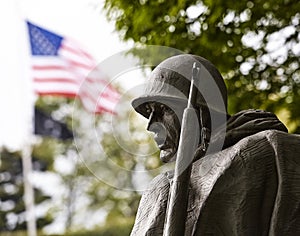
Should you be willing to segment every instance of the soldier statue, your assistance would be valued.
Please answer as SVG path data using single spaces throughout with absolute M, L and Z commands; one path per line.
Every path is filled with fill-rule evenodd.
M 188 140 L 196 139 L 196 148 L 192 152 L 189 180 L 186 184 L 187 203 L 175 199 L 177 205 L 176 214 L 184 212 L 183 229 L 181 235 L 246 236 L 264 235 L 281 236 L 293 236 L 300 235 L 300 136 L 288 133 L 287 129 L 281 121 L 272 113 L 253 109 L 241 111 L 233 115 L 229 115 L 227 111 L 227 91 L 223 78 L 215 66 L 207 60 L 199 56 L 187 54 L 183 54 L 168 58 L 159 64 L 152 72 L 150 77 L 147 81 L 147 87 L 144 95 L 133 100 L 132 104 L 134 109 L 149 120 L 147 130 L 154 133 L 154 138 L 160 150 L 160 159 L 164 162 L 178 161 L 178 150 L 181 134 L 186 127 L 182 127 L 184 110 L 187 106 L 192 85 L 198 90 L 194 101 L 193 108 L 196 114 L 196 121 L 187 119 L 189 132 L 198 131 L 199 139 L 193 134 L 187 136 Z M 140 202 L 131 236 L 149 236 L 170 235 L 166 231 L 167 217 L 170 210 L 171 189 L 174 184 L 174 171 L 169 171 L 156 176 L 145 191 Z M 197 86 L 191 83 L 193 67 L 195 63 L 199 72 L 194 80 L 200 80 Z M 182 140 L 183 145 L 189 145 L 189 141 Z M 171 229 L 182 226 L 170 224 Z

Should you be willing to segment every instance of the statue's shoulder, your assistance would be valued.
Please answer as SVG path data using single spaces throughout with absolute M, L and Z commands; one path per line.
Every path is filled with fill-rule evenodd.
M 256 135 L 260 136 L 264 136 L 268 138 L 268 139 L 272 141 L 273 139 L 276 140 L 282 140 L 288 142 L 294 140 L 296 142 L 300 142 L 300 135 L 298 134 L 292 134 L 285 132 L 277 130 L 271 130 L 273 129 L 269 130 L 262 131 L 256 134 Z
M 155 177 L 144 191 L 141 199 L 136 217 L 135 223 L 132 231 L 130 236 L 151 235 L 162 235 L 164 225 L 165 215 L 167 207 L 168 197 L 169 192 L 170 184 L 167 173 L 162 173 Z
M 161 189 L 169 188 L 170 184 L 170 182 L 168 176 L 169 175 L 168 172 L 164 172 L 166 173 L 162 173 L 153 178 L 149 185 L 148 186 L 146 190 L 147 191 L 159 191 Z
M 300 135 L 296 134 L 290 134 L 286 132 L 270 129 L 272 130 L 266 130 L 247 137 L 240 141 L 235 145 L 235 148 L 239 148 L 244 149 L 245 147 L 248 152 L 248 147 L 255 150 L 259 151 L 257 144 L 262 143 L 264 148 L 267 149 L 268 147 L 274 150 L 281 150 L 284 152 L 288 151 L 291 148 L 298 153 L 300 153 Z

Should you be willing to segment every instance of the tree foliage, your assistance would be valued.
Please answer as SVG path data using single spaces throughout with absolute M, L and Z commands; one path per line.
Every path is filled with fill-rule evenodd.
M 79 153 L 82 165 L 81 172 L 85 173 L 85 177 L 88 181 L 86 191 L 90 199 L 88 208 L 96 211 L 103 210 L 106 212 L 106 226 L 113 224 L 118 225 L 127 224 L 128 220 L 134 218 L 140 197 L 139 193 L 135 191 L 138 187 L 135 182 L 137 181 L 134 171 L 141 165 L 148 169 L 152 170 L 160 166 L 157 150 L 153 141 L 148 135 L 140 135 L 141 123 L 137 122 L 135 115 L 132 120 L 131 118 L 129 107 L 123 106 L 117 115 L 105 114 L 94 117 L 90 121 L 84 116 L 85 112 L 76 108 L 74 120 L 78 122 L 75 130 L 77 135 L 76 146 Z M 135 154 L 141 146 L 146 147 L 142 143 L 147 143 L 147 148 L 155 151 L 148 159 L 144 158 L 140 158 Z M 155 170 L 149 174 L 156 175 Z M 147 152 L 147 150 L 142 150 L 142 152 Z M 130 225 L 134 222 L 131 220 Z
M 173 1 L 159 0 L 155 1 L 145 0 L 136 1 L 118 0 L 106 0 L 105 5 L 108 19 L 115 22 L 115 26 L 123 40 L 132 40 L 138 45 L 160 45 L 172 47 L 181 50 L 186 53 L 201 55 L 211 61 L 220 71 L 226 80 L 229 97 L 229 113 L 234 113 L 242 109 L 259 108 L 275 112 L 289 128 L 290 132 L 300 132 L 300 111 L 297 105 L 300 101 L 300 91 L 299 87 L 300 81 L 299 63 L 300 47 L 300 13 L 300 2 L 288 0 L 266 0 L 238 1 L 230 0 L 226 1 L 216 0 L 181 0 Z
M 130 231 L 140 197 L 135 185 L 136 179 L 132 171 L 139 165 L 153 170 L 159 166 L 157 151 L 152 140 L 152 145 L 148 145 L 150 137 L 143 132 L 142 138 L 135 138 L 131 141 L 124 130 L 125 126 L 133 133 L 132 137 L 140 137 L 138 130 L 140 126 L 134 119 L 129 122 L 133 123 L 128 128 L 129 107 L 123 107 L 119 115 L 113 115 L 115 122 L 111 124 L 112 114 L 90 115 L 86 116 L 87 113 L 81 105 L 76 103 L 71 99 L 49 96 L 39 97 L 36 103 L 37 108 L 57 120 L 68 125 L 69 129 L 73 130 L 76 140 L 60 140 L 52 137 L 38 136 L 32 152 L 33 162 L 33 168 L 41 188 L 35 192 L 36 204 L 42 203 L 48 199 L 47 208 L 38 221 L 38 226 L 42 232 L 49 223 L 62 225 L 66 232 L 72 234 L 79 231 L 78 235 L 84 231 L 94 229 L 99 233 L 103 231 L 102 235 L 122 235 L 123 230 Z M 1 157 L 0 174 L 0 231 L 10 231 L 25 230 L 26 226 L 24 216 L 22 169 L 20 152 L 12 153 L 4 150 Z M 155 149 L 153 155 L 147 159 L 136 157 L 131 151 L 137 151 L 141 142 L 147 142 L 147 147 Z M 104 172 L 107 180 L 115 179 L 119 185 L 114 185 L 99 178 L 89 169 L 88 160 L 96 160 L 94 168 Z M 13 215 L 16 222 L 12 223 L 7 220 L 7 215 Z M 118 168 L 110 170 L 109 162 L 115 163 Z M 105 159 L 106 155 L 109 161 L 97 162 L 101 159 Z M 50 187 L 54 185 L 52 181 L 57 184 L 55 189 Z M 131 190 L 123 191 L 122 186 Z M 94 119 L 87 119 L 91 115 Z M 105 227 L 99 228 L 104 223 Z M 52 178 L 47 180 L 47 176 Z M 7 192 L 10 188 L 12 192 Z M 100 152 L 99 147 L 103 148 Z
M 18 152 L 12 152 L 8 150 L 2 149 L 0 155 L 1 159 L 0 172 L 0 232 L 7 231 L 15 231 L 22 230 L 26 229 L 25 212 L 25 207 L 23 199 L 24 188 L 23 183 L 23 178 L 21 154 Z M 33 164 L 35 171 L 44 171 L 49 166 L 48 161 L 33 157 Z M 35 204 L 38 205 L 43 203 L 44 201 L 49 200 L 50 196 L 43 193 L 40 189 L 36 188 L 34 189 L 35 195 Z M 37 220 L 37 224 L 38 230 L 42 228 L 46 225 L 50 224 L 53 220 L 50 215 L 46 215 L 42 216 L 39 216 Z
M 49 138 L 41 137 L 43 141 L 39 146 L 35 147 L 34 154 L 41 156 L 50 154 L 53 161 L 51 171 L 60 178 L 60 184 L 56 190 L 62 193 L 59 201 L 54 202 L 50 210 L 53 216 L 64 215 L 63 223 L 66 231 L 71 234 L 96 227 L 103 224 L 105 222 L 108 231 L 116 232 L 121 230 L 115 225 L 124 226 L 127 230 L 132 227 L 133 218 L 136 214 L 137 206 L 141 195 L 135 190 L 136 186 L 133 182 L 137 180 L 132 171 L 140 163 L 150 169 L 156 169 L 159 165 L 157 151 L 148 159 L 138 158 L 133 155 L 131 151 L 137 151 L 140 142 L 148 142 L 150 137 L 146 135 L 139 139 L 130 140 L 124 129 L 129 128 L 131 133 L 138 133 L 139 125 L 134 119 L 129 122 L 136 122 L 128 128 L 129 107 L 122 107 L 122 111 L 116 115 L 106 114 L 96 115 L 86 112 L 79 101 L 54 97 L 46 96 L 39 98 L 36 104 L 40 109 L 49 114 L 55 119 L 68 124 L 75 136 L 73 143 L 60 141 L 53 138 Z M 112 169 L 109 163 L 114 162 L 118 168 Z M 48 139 L 48 146 L 41 145 Z M 123 191 L 122 187 L 129 189 L 131 191 Z M 152 148 L 154 148 L 154 143 L 152 140 Z M 133 137 L 141 135 L 130 135 Z M 146 148 L 151 148 L 148 144 Z M 100 172 L 100 177 L 96 174 Z M 113 224 L 112 229 L 108 229 Z M 112 124 L 112 118 L 115 122 Z M 130 149 L 126 151 L 126 147 Z M 111 182 L 108 180 L 115 180 Z

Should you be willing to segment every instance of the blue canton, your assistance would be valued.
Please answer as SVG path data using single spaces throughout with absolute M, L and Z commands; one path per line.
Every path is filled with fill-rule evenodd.
M 34 56 L 54 56 L 58 55 L 58 51 L 61 45 L 61 43 L 63 39 L 63 37 L 48 31 L 35 25 L 30 23 L 31 22 L 27 22 L 29 33 L 31 49 L 31 54 Z

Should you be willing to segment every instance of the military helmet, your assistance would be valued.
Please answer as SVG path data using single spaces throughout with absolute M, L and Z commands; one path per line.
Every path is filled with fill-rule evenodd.
M 192 69 L 194 62 L 200 68 L 199 79 L 198 91 L 196 105 L 203 105 L 207 106 L 214 111 L 224 114 L 227 114 L 227 90 L 222 76 L 213 64 L 204 58 L 199 56 L 188 54 L 182 54 L 180 55 L 174 56 L 167 59 L 160 63 L 152 72 L 148 80 L 144 95 L 133 100 L 132 105 L 135 110 L 147 118 L 149 118 L 150 112 L 147 108 L 147 103 L 152 102 L 158 102 L 169 105 L 170 104 L 176 104 L 181 103 L 186 104 L 188 99 L 190 88 L 190 83 L 192 75 Z

